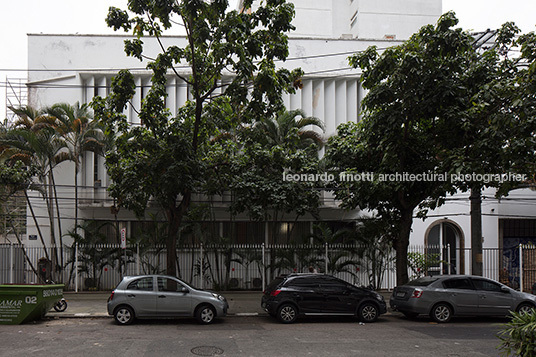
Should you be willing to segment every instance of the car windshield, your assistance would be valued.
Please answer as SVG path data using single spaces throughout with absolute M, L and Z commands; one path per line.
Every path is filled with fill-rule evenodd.
M 439 279 L 439 277 L 423 277 L 411 281 L 404 285 L 413 286 L 427 286 L 431 284 Z

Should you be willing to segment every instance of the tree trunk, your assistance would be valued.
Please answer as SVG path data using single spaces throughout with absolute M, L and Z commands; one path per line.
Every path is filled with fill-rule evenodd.
M 169 221 L 168 233 L 166 239 L 166 255 L 167 259 L 166 266 L 166 273 L 171 276 L 176 276 L 177 272 L 177 264 L 178 262 L 176 253 L 177 247 L 177 235 L 183 219 L 189 207 L 191 196 L 191 192 L 185 192 L 180 204 L 177 208 L 174 203 L 167 209 L 168 223 Z
M 482 228 L 481 205 L 482 202 L 481 197 L 481 187 L 472 187 L 470 197 L 471 208 L 470 212 L 471 220 L 471 238 L 472 274 L 474 275 L 483 276 L 482 246 Z
M 50 228 L 51 260 L 53 265 L 51 275 L 52 273 L 52 280 L 55 280 L 55 274 L 58 270 L 58 267 L 60 263 L 59 260 L 57 248 L 58 244 L 56 238 L 55 229 L 54 196 L 54 183 L 52 179 L 52 170 L 48 174 L 48 196 L 46 201 L 49 218 Z
M 78 178 L 79 168 L 77 167 L 78 163 L 75 163 L 74 181 L 75 199 L 74 205 L 75 205 L 74 213 L 75 215 L 75 220 L 74 231 L 76 235 L 78 231 L 78 200 L 79 202 L 78 195 Z
M 395 249 L 396 253 L 396 265 L 397 285 L 403 285 L 409 281 L 408 270 L 408 265 L 407 256 L 412 223 L 413 221 L 413 208 L 409 209 L 405 209 L 401 212 L 400 229 L 399 234 L 394 244 Z
M 56 210 L 57 218 L 56 216 L 58 226 L 59 246 L 59 265 L 55 268 L 61 272 L 62 272 L 64 267 L 63 246 L 63 239 L 61 221 L 61 217 L 58 199 L 57 188 L 55 182 L 54 174 L 51 166 L 51 180 L 53 188 L 54 199 Z M 63 274 L 61 274 L 61 278 L 59 282 L 63 282 Z M 57 246 L 56 249 L 57 252 Z
M 37 229 L 40 240 L 42 244 L 46 259 L 50 261 L 50 258 L 48 252 L 46 248 L 46 244 L 42 233 L 40 227 L 39 223 L 36 216 L 31 202 L 27 192 L 25 189 L 24 192 L 26 200 L 28 207 L 30 210 L 32 217 Z

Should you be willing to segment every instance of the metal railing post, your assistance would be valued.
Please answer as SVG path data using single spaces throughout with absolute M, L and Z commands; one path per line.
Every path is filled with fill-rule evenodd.
M 79 281 L 78 270 L 79 272 L 78 265 L 78 243 L 76 243 L 75 246 L 75 267 L 74 265 L 75 273 L 75 292 L 78 292 L 79 286 Z
M 262 291 L 264 291 L 266 287 L 266 277 L 265 252 L 265 245 L 263 242 L 261 246 L 262 248 Z
M 448 270 L 448 275 L 451 275 L 451 257 L 450 244 L 447 244 L 447 252 L 448 260 L 447 264 Z
M 325 274 L 328 274 L 328 243 L 325 243 Z
M 136 252 L 136 274 L 139 275 L 140 275 L 140 258 L 139 247 L 139 243 L 137 243 Z
M 200 263 L 200 289 L 203 289 L 203 276 L 204 260 L 203 243 L 201 243 L 200 246 L 200 256 L 201 254 Z
M 521 243 L 519 246 L 519 275 L 520 273 L 519 282 L 520 286 L 519 291 L 522 292 L 523 292 L 523 248 Z
M 9 279 L 11 285 L 12 284 L 14 283 L 14 253 L 13 251 L 14 247 L 13 242 L 11 242 L 10 247 L 10 281 Z

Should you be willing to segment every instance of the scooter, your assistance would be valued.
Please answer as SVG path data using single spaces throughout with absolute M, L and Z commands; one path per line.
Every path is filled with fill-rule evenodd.
M 67 301 L 62 297 L 60 301 L 59 301 L 53 306 L 54 310 L 58 312 L 62 312 L 66 310 L 67 308 Z
M 64 312 L 67 308 L 67 302 L 65 298 L 63 296 L 53 307 L 56 312 Z M 55 284 L 53 281 L 49 280 L 47 280 L 46 283 L 49 284 Z

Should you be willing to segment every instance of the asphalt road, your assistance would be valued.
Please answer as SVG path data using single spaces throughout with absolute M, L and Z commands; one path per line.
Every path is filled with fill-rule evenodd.
M 109 318 L 54 318 L 23 325 L 0 325 L 0 356 L 19 356 L 31 354 L 37 356 L 250 356 L 432 356 L 498 356 L 496 346 L 500 343 L 496 335 L 507 320 L 487 319 L 455 319 L 449 324 L 435 324 L 424 318 L 412 322 L 398 315 L 384 316 L 377 323 L 361 324 L 352 318 L 304 318 L 291 325 L 284 325 L 267 316 L 249 317 L 228 317 L 208 326 L 198 325 L 194 319 L 166 320 L 150 320 L 138 321 L 130 326 L 118 326 Z

